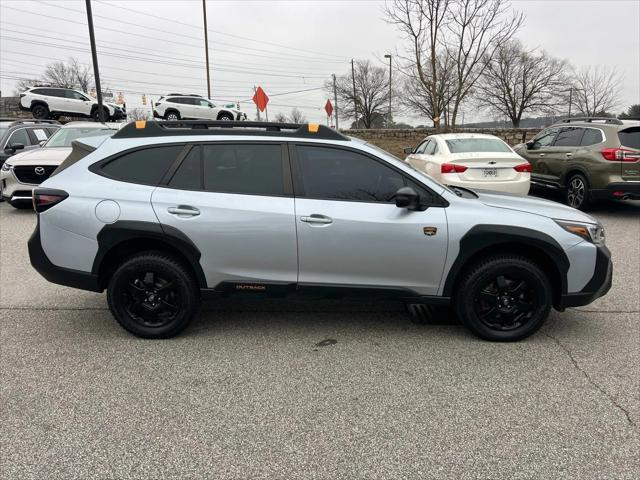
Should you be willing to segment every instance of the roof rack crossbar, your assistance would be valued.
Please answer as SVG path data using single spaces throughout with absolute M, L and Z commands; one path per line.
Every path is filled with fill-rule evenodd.
M 591 117 L 585 116 L 587 117 L 574 117 L 563 119 L 561 123 L 582 122 L 592 123 L 594 121 L 602 121 L 611 124 L 622 125 L 623 123 L 622 121 L 616 118 L 612 117 Z
M 116 133 L 112 138 L 132 138 L 193 135 L 235 135 L 258 136 L 273 136 L 297 138 L 305 138 L 339 140 L 348 141 L 350 138 L 327 126 L 315 124 L 298 124 L 267 122 L 237 121 L 182 120 L 176 121 L 147 121 L 141 125 L 133 122 L 125 126 Z

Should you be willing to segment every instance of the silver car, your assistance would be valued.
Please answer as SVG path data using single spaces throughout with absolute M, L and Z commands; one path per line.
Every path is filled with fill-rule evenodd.
M 320 125 L 211 122 L 138 122 L 130 124 L 98 145 L 75 144 L 74 151 L 50 179 L 34 190 L 34 205 L 40 220 L 28 244 L 32 265 L 51 282 L 97 292 L 107 291 L 108 304 L 116 320 L 131 333 L 146 338 L 166 338 L 180 333 L 196 314 L 201 299 L 230 294 L 296 294 L 305 292 L 393 297 L 412 305 L 451 305 L 466 327 L 481 338 L 498 341 L 522 340 L 540 328 L 551 309 L 588 304 L 610 290 L 612 265 L 601 225 L 591 216 L 569 207 L 544 200 L 446 187 L 378 148 Z

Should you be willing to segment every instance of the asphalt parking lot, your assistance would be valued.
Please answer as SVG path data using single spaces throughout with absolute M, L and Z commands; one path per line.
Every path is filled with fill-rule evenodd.
M 2 408 L 0 414 L 0 477 L 5 478 L 150 478 L 488 478 L 639 478 L 640 458 L 640 205 L 627 202 L 601 205 L 592 213 L 605 224 L 615 267 L 613 288 L 608 295 L 589 306 L 553 313 L 539 334 L 515 345 L 478 341 L 457 324 L 422 326 L 413 324 L 400 305 L 378 301 L 286 300 L 223 302 L 207 306 L 185 335 L 165 342 L 136 339 L 118 327 L 107 309 L 105 296 L 56 286 L 45 281 L 29 265 L 26 242 L 35 224 L 35 214 L 0 204 L 0 359 Z

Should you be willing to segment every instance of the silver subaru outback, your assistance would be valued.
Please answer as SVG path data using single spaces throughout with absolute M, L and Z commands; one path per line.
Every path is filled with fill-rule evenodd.
M 551 310 L 588 304 L 610 290 L 612 265 L 601 225 L 593 217 L 572 208 L 544 200 L 444 186 L 378 148 L 320 125 L 201 121 L 133 122 L 111 137 L 88 143 L 76 140 L 73 151 L 54 174 L 33 193 L 39 223 L 29 241 L 31 264 L 50 282 L 107 294 L 110 309 L 121 326 L 138 337 L 168 338 L 184 330 L 197 312 L 201 299 L 231 294 L 368 294 L 396 298 L 410 305 L 451 305 L 464 325 L 481 339 L 511 341 L 525 338 L 540 328 Z

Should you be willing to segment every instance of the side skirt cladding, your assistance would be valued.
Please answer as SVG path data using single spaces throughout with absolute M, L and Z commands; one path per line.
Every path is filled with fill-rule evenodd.
M 158 223 L 137 221 L 118 221 L 112 224 L 105 225 L 97 235 L 98 249 L 92 268 L 92 273 L 100 278 L 100 287 L 105 288 L 105 274 L 111 273 L 118 266 L 113 264 L 120 256 L 143 250 L 165 249 L 175 252 L 185 260 L 191 268 L 200 288 L 207 288 L 206 278 L 200 264 L 201 252 L 186 235 L 176 228 Z

